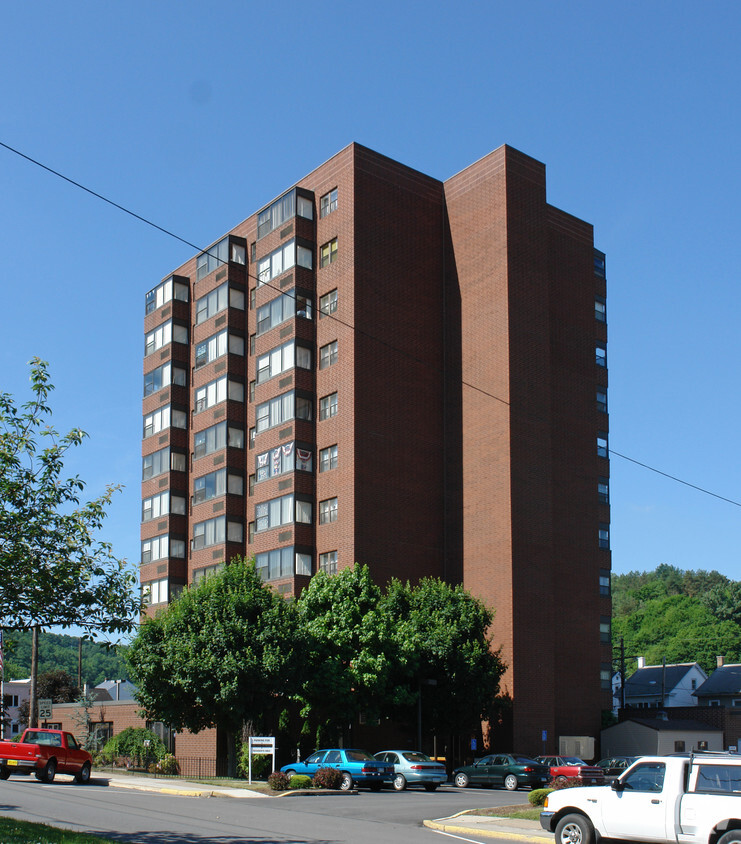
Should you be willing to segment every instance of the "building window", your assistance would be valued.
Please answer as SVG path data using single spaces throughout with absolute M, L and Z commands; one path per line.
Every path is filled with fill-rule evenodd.
M 195 585 L 205 578 L 212 575 L 216 574 L 223 569 L 225 564 L 221 562 L 216 564 L 207 566 L 194 570 L 193 575 L 193 584 Z
M 607 388 L 602 386 L 598 386 L 596 390 L 596 395 L 597 409 L 598 411 L 607 413 Z
M 243 479 L 240 475 L 231 474 L 227 475 L 227 469 L 221 469 L 195 479 L 194 484 L 193 504 L 196 504 L 226 494 L 243 495 Z
M 320 414 L 319 416 L 320 420 L 324 420 L 336 415 L 337 414 L 338 402 L 337 400 L 338 396 L 337 392 L 320 398 Z
M 195 394 L 195 412 L 198 413 L 210 408 L 228 399 L 244 402 L 244 385 L 229 379 L 225 376 L 196 389 Z
M 194 434 L 194 458 L 199 458 L 228 447 L 244 448 L 244 430 L 228 426 L 226 422 L 222 422 Z
M 607 433 L 603 432 L 598 432 L 597 437 L 597 454 L 599 457 L 608 458 L 609 454 L 608 441 L 608 437 Z
M 608 691 L 612 689 L 612 674 L 611 665 L 608 663 L 602 663 L 600 670 L 600 685 L 602 690 L 606 690 Z
M 196 301 L 196 324 L 200 324 L 229 307 L 241 310 L 245 309 L 245 293 L 225 283 Z
M 300 396 L 296 396 L 293 391 L 278 396 L 264 403 L 257 405 L 256 410 L 256 431 L 259 433 L 294 418 L 298 418 L 310 420 L 312 416 L 312 404 L 310 399 Z
M 173 342 L 184 344 L 188 344 L 188 330 L 186 326 L 174 323 L 171 319 L 145 335 L 145 357 Z
M 599 250 L 594 250 L 594 271 L 597 276 L 604 278 L 606 274 L 606 258 L 605 254 L 598 251 Z
M 142 458 L 142 480 L 144 481 L 156 477 L 169 471 L 171 466 L 171 454 L 169 448 L 164 448 Z
M 257 504 L 255 508 L 255 532 L 265 531 L 288 524 L 299 523 L 311 524 L 313 519 L 311 502 L 306 499 L 296 498 L 291 494 Z
M 163 559 L 167 559 L 169 555 L 169 537 L 166 533 L 141 542 L 141 563 L 143 564 Z
M 599 578 L 599 591 L 601 596 L 610 596 L 611 592 L 611 583 L 609 570 L 600 569 Z
M 312 572 L 312 559 L 311 554 L 296 552 L 295 557 L 295 571 L 296 575 L 311 576 Z
M 606 344 L 602 342 L 596 342 L 596 364 L 603 367 L 607 367 L 607 357 Z
M 258 224 L 257 235 L 258 239 L 284 224 L 296 215 L 309 219 L 313 219 L 313 202 L 309 198 L 297 193 L 296 188 L 289 192 L 258 213 Z
M 226 516 L 221 516 L 195 524 L 193 530 L 193 538 L 191 544 L 191 549 L 195 550 L 223 543 L 226 538 Z
M 325 524 L 337 521 L 338 511 L 338 500 L 336 497 L 319 502 L 319 524 Z
M 189 299 L 189 287 L 186 280 L 175 279 L 175 277 L 171 277 L 148 292 L 145 297 L 145 313 L 148 314 L 161 307 L 165 304 L 173 299 L 187 302 Z
M 294 340 L 276 348 L 257 358 L 257 384 L 262 383 L 296 366 L 300 368 L 311 369 L 311 350 L 307 347 L 296 344 Z
M 152 413 L 144 417 L 143 422 L 143 439 L 167 429 L 171 426 L 183 429 L 187 428 L 187 414 L 181 410 L 172 410 L 169 404 Z
M 263 580 L 268 581 L 274 580 L 280 578 L 293 576 L 296 564 L 294 548 L 290 546 L 261 553 L 255 555 L 256 568 Z
M 609 525 L 605 523 L 600 523 L 598 530 L 598 540 L 599 548 L 605 550 L 609 550 L 610 546 L 609 539 Z
M 296 470 L 309 472 L 313 471 L 313 452 L 309 449 L 300 447 L 296 443 L 291 442 L 282 445 L 260 454 L 256 455 L 256 481 L 261 482 L 269 478 L 292 472 Z
M 295 240 L 291 240 L 257 262 L 258 287 L 267 283 L 292 267 L 297 264 L 308 269 L 313 269 L 313 259 L 312 250 L 305 246 L 297 245 Z
M 257 332 L 258 336 L 296 315 L 308 319 L 312 319 L 312 308 L 313 302 L 312 298 L 298 292 L 290 291 L 279 296 L 257 309 Z
M 152 394 L 170 385 L 171 383 L 179 386 L 186 386 L 187 372 L 183 369 L 178 367 L 174 367 L 169 362 L 144 375 L 144 397 Z
M 168 603 L 168 579 L 165 578 L 141 584 L 141 587 L 143 600 L 146 605 L 163 604 Z
M 216 269 L 229 261 L 242 265 L 246 264 L 246 250 L 245 245 L 232 240 L 228 236 L 197 257 L 196 281 L 200 280 Z
M 170 513 L 177 514 L 185 514 L 186 510 L 186 499 L 180 496 L 172 495 L 167 490 L 146 499 L 142 500 L 142 522 L 146 522 L 166 516 Z
M 324 217 L 333 212 L 337 209 L 338 193 L 337 187 L 335 188 L 320 198 L 320 217 Z
M 598 322 L 606 323 L 606 302 L 605 298 L 600 296 L 595 296 L 595 318 Z
M 225 330 L 210 337 L 196 345 L 195 364 L 195 368 L 197 369 L 229 353 L 241 356 L 244 356 L 244 338 L 230 333 Z
M 324 449 L 319 452 L 319 472 L 325 472 L 337 468 L 338 462 L 338 447 L 336 444 Z
M 324 268 L 336 260 L 338 251 L 338 246 L 337 237 L 327 243 L 321 246 L 320 253 L 320 267 Z
M 338 292 L 336 288 L 320 298 L 319 303 L 319 314 L 321 319 L 324 316 L 329 315 L 337 311 L 338 303 Z
M 600 616 L 600 642 L 603 644 L 607 644 L 611 643 L 611 620 L 609 616 Z
M 319 555 L 319 569 L 329 575 L 333 575 L 337 573 L 337 560 L 338 552 L 336 551 L 327 552 Z
M 609 479 L 601 476 L 598 480 L 598 499 L 600 503 L 609 504 Z
M 338 354 L 338 344 L 336 340 L 320 348 L 320 357 L 319 368 L 322 369 L 329 367 L 337 362 Z

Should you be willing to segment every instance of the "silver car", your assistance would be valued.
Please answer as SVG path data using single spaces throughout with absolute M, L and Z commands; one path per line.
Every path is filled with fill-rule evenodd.
M 447 781 L 447 774 L 444 765 L 431 759 L 422 752 L 410 750 L 387 750 L 375 754 L 375 758 L 380 761 L 392 763 L 394 767 L 394 773 L 391 783 L 395 791 L 402 791 L 411 785 L 421 785 L 428 791 L 435 791 L 439 785 Z

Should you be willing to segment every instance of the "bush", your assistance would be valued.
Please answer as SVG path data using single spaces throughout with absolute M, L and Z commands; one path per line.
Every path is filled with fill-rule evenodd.
M 314 775 L 312 782 L 314 788 L 323 789 L 329 789 L 334 790 L 339 789 L 342 779 L 342 774 L 338 769 L 325 767 L 318 769 Z
M 179 765 L 175 756 L 169 753 L 161 758 L 157 764 L 157 772 L 163 774 L 172 776 L 179 775 L 180 772 Z
M 529 792 L 528 799 L 529 803 L 534 806 L 542 806 L 547 795 L 550 794 L 553 789 L 549 788 L 542 788 L 540 789 L 534 789 Z
M 293 775 L 290 779 L 288 788 L 293 789 L 307 789 L 312 787 L 312 781 L 310 777 L 306 775 Z
M 280 771 L 273 771 L 268 778 L 268 784 L 271 789 L 277 791 L 283 791 L 289 789 L 289 777 L 284 773 Z
M 547 786 L 552 790 L 560 790 L 566 788 L 578 787 L 583 784 L 575 777 L 569 777 L 571 778 L 557 779 L 553 779 Z
M 166 749 L 162 741 L 152 732 L 143 728 L 137 728 L 129 727 L 107 741 L 100 754 L 106 761 L 112 761 L 117 757 L 128 757 L 133 765 L 139 766 L 146 761 L 159 761 L 166 753 Z
M 266 779 L 271 771 L 272 759 L 271 755 L 263 754 L 253 754 L 252 759 L 252 775 L 253 779 Z M 249 778 L 249 743 L 243 743 L 240 748 L 237 768 L 239 776 L 245 778 Z

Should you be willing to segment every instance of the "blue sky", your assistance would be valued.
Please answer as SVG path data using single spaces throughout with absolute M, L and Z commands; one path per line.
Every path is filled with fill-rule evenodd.
M 0 140 L 201 247 L 206 246 L 353 140 L 438 178 L 445 179 L 505 142 L 546 163 L 549 202 L 594 224 L 596 246 L 607 253 L 611 449 L 728 498 L 741 501 L 735 439 L 739 409 L 736 344 L 738 305 L 741 115 L 739 109 L 741 4 L 737 2 L 487 2 L 261 3 L 228 1 L 31 2 L 6 4 L 0 34 Z M 26 400 L 29 358 L 47 358 L 56 390 L 52 400 L 58 429 L 80 426 L 91 435 L 67 466 L 86 480 L 91 497 L 113 482 L 126 485 L 113 502 L 105 534 L 119 556 L 138 562 L 144 294 L 195 251 L 0 148 L 0 237 L 3 304 L 0 314 L 0 389 Z M 649 570 L 661 563 L 717 570 L 741 580 L 737 535 L 740 509 L 613 456 L 611 489 L 613 566 L 616 571 Z

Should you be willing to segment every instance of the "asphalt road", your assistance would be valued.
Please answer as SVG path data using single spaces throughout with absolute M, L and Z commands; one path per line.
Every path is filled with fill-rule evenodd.
M 130 844 L 271 844 L 426 844 L 441 840 L 441 834 L 421 827 L 422 820 L 444 817 L 469 808 L 527 802 L 527 792 L 510 793 L 502 791 L 446 787 L 434 793 L 411 789 L 403 793 L 362 791 L 357 795 L 230 799 L 222 797 L 194 798 L 108 787 L 104 779 L 95 780 L 83 788 L 61 776 L 51 785 L 38 783 L 35 779 L 15 778 L 0 783 L 0 814 L 106 836 Z

